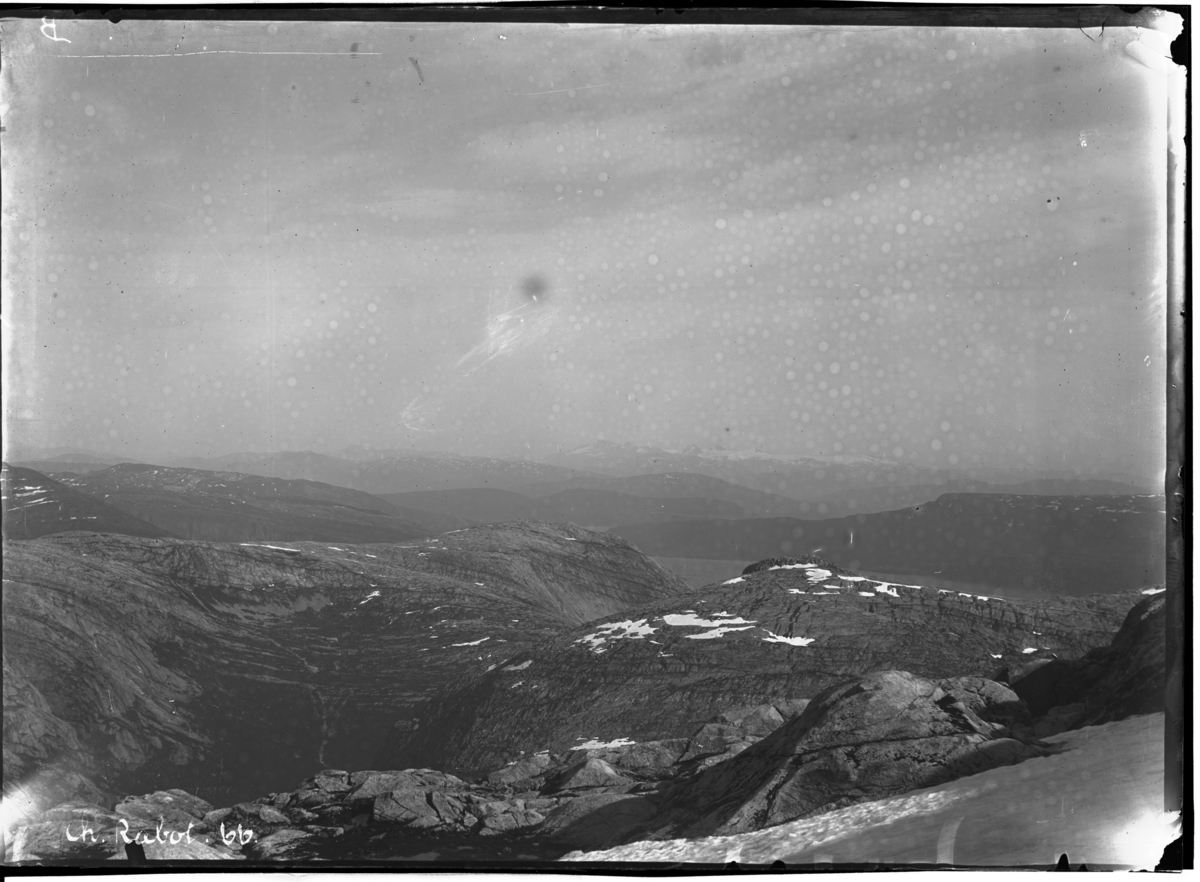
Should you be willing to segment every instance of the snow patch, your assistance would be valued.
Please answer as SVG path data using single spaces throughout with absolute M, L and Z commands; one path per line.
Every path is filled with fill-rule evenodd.
M 745 581 L 744 577 L 739 576 L 726 581 L 721 584 L 726 585 L 730 585 L 740 583 Z
M 300 549 L 294 549 L 266 544 L 248 543 L 240 543 L 241 546 L 248 547 L 260 547 L 288 552 L 294 554 L 300 553 Z
M 740 617 L 730 617 L 731 613 L 723 612 L 715 613 L 712 620 L 703 619 L 692 612 L 684 614 L 668 614 L 663 617 L 665 624 L 673 626 L 684 626 L 715 627 L 740 624 L 753 625 L 757 622 L 746 620 Z
M 814 567 L 808 570 L 806 574 L 807 578 L 812 582 L 821 582 L 832 577 L 833 575 L 831 571 L 821 568 Z
M 476 641 L 463 643 L 451 644 L 452 647 L 473 646 L 479 645 L 484 642 L 491 639 L 490 637 L 485 637 Z
M 593 652 L 599 653 L 605 651 L 603 648 L 605 643 L 619 639 L 641 639 L 657 631 L 657 628 L 650 627 L 646 619 L 617 622 L 603 625 L 595 632 L 573 641 L 578 644 L 586 643 Z
M 773 633 L 766 629 L 761 629 L 767 631 L 768 636 L 761 639 L 765 642 L 780 643 L 796 646 L 804 647 L 809 645 L 815 641 L 815 638 L 781 636 Z
M 593 739 L 587 740 L 585 744 L 576 745 L 573 750 L 592 750 L 613 748 L 633 745 L 638 742 L 622 737 L 606 743 L 602 743 L 597 739 Z M 580 736 L 577 740 L 584 740 L 584 736 Z
M 518 665 L 510 665 L 502 669 L 505 671 L 520 671 L 529 668 L 532 663 L 532 658 Z
M 377 590 L 370 593 L 364 600 L 360 601 L 358 605 L 361 605 L 376 597 L 380 596 L 381 592 Z
M 1032 653 L 1037 651 L 1037 649 L 1032 647 L 1027 647 L 1022 650 L 1022 653 L 1027 654 Z
M 697 634 L 686 635 L 685 639 L 692 639 L 696 640 L 705 639 L 714 639 L 720 637 L 729 632 L 746 630 L 752 628 L 754 625 L 743 625 L 745 626 L 727 627 L 720 627 Z
M 1165 587 L 1161 587 L 1157 588 L 1151 588 L 1142 590 L 1141 593 L 1144 595 L 1153 595 L 1165 592 Z

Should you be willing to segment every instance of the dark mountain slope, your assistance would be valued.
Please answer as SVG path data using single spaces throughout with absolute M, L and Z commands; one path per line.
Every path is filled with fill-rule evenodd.
M 519 492 L 488 487 L 430 490 L 401 493 L 383 493 L 378 496 L 394 505 L 427 511 L 469 520 L 478 524 L 509 522 L 536 518 L 538 506 L 535 500 Z M 554 518 L 546 518 L 547 522 L 554 522 Z
M 378 760 L 389 768 L 410 765 L 479 769 L 495 766 L 525 751 L 563 751 L 585 739 L 640 741 L 684 736 L 722 709 L 783 699 L 808 698 L 846 678 L 884 669 L 903 669 L 922 677 L 987 676 L 1006 660 L 1014 662 L 1040 654 L 1078 655 L 1109 642 L 1138 593 L 1010 601 L 864 579 L 814 558 L 785 569 L 763 569 L 722 585 L 709 586 L 670 601 L 653 603 L 580 627 L 528 653 L 512 653 L 498 670 L 474 675 L 422 711 L 419 731 L 409 740 L 401 739 Z
M 886 573 L 940 575 L 944 578 L 1049 594 L 1089 594 L 1154 584 L 1164 579 L 1165 516 L 1162 497 L 1144 496 L 1055 497 L 984 494 L 945 494 L 932 503 L 897 511 L 817 521 L 785 518 L 734 521 L 700 520 L 618 527 L 610 531 L 631 541 L 647 554 L 659 556 L 746 559 L 783 554 L 814 553 L 852 569 Z
M 663 499 L 687 499 L 694 498 L 718 500 L 735 505 L 741 510 L 739 517 L 799 516 L 804 513 L 804 502 L 754 489 L 704 474 L 683 472 L 640 474 L 626 477 L 598 475 L 586 475 L 560 480 L 537 482 L 520 489 L 531 496 L 542 498 L 569 490 L 589 489 L 623 493 L 633 496 Z
M 682 518 L 711 517 L 745 517 L 745 511 L 735 503 L 713 498 L 680 497 L 658 498 L 634 495 L 611 490 L 582 488 L 564 490 L 536 499 L 512 491 L 487 488 L 426 491 L 403 494 L 386 494 L 382 497 L 393 503 L 439 512 L 480 523 L 494 523 L 531 519 L 554 523 L 573 522 L 591 529 L 603 529 L 631 521 L 646 522 L 662 522 Z
M 685 585 L 618 539 L 573 528 L 526 524 L 473 529 L 416 544 L 345 547 L 314 543 L 224 544 L 81 534 L 9 543 L 5 550 L 4 619 L 6 780 L 47 782 L 83 775 L 110 793 L 182 786 L 207 798 L 231 802 L 290 785 L 316 767 L 367 767 L 387 734 L 436 691 L 502 660 L 516 649 L 540 644 L 566 626 L 679 592 Z
M 286 541 L 383 542 L 406 541 L 466 525 L 462 519 L 400 509 L 369 493 L 305 480 L 284 480 L 244 474 L 123 464 L 98 472 L 61 478 L 68 486 L 185 538 L 212 541 L 282 540 Z
M 0 475 L 0 495 L 3 501 L 3 536 L 12 539 L 27 539 L 57 533 L 81 530 L 157 538 L 171 537 L 172 533 L 33 470 L 5 464 Z

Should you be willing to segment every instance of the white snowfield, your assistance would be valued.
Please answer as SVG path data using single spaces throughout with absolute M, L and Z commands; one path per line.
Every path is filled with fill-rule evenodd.
M 753 627 L 753 625 L 741 625 L 743 626 L 725 627 L 720 627 L 697 634 L 686 635 L 685 639 L 699 640 L 704 639 L 713 639 L 718 638 L 729 632 L 747 630 Z
M 532 663 L 532 658 L 520 664 L 512 665 L 503 668 L 504 671 L 520 671 L 528 669 Z
M 765 642 L 785 643 L 784 644 L 803 647 L 807 646 L 814 642 L 816 638 L 794 637 L 781 636 L 773 633 L 766 629 L 761 630 L 767 630 L 768 637 L 762 638 Z
M 567 854 L 563 861 L 624 861 L 768 864 L 780 859 L 791 868 L 817 863 L 932 863 L 1003 867 L 1053 865 L 1065 852 L 1073 869 L 1083 862 L 1091 868 L 1153 869 L 1167 844 L 1178 836 L 1177 814 L 1163 814 L 1164 757 L 1163 748 L 1164 714 L 1158 713 L 1063 733 L 1043 739 L 1062 748 L 1060 752 L 888 799 L 865 803 L 751 833 L 726 837 L 635 843 L 604 851 Z
M 450 645 L 453 647 L 476 646 L 481 644 L 486 641 L 492 639 L 489 637 L 485 637 L 478 640 L 472 642 L 468 642 L 452 644 Z
M 588 644 L 592 652 L 599 653 L 605 651 L 604 643 L 621 639 L 641 639 L 657 631 L 657 628 L 650 627 L 646 619 L 634 621 L 624 621 L 602 625 L 597 631 L 576 640 L 576 644 Z
M 726 585 L 730 585 L 740 583 L 745 581 L 744 577 L 739 576 L 725 581 L 721 584 Z
M 756 627 L 758 621 L 745 619 L 727 612 L 714 613 L 710 618 L 702 618 L 693 611 L 682 613 L 664 615 L 661 620 L 667 625 L 675 627 L 698 627 L 708 629 L 699 633 L 684 635 L 684 639 L 697 640 L 708 640 L 720 638 L 729 633 L 754 629 L 765 632 L 768 636 L 760 639 L 766 642 L 781 643 L 794 646 L 808 646 L 817 638 L 797 637 L 782 637 L 761 626 Z M 643 620 L 611 623 L 600 626 L 599 630 L 576 640 L 575 644 L 585 644 L 594 654 L 601 654 L 607 651 L 607 644 L 620 639 L 642 639 L 660 630 L 650 626 L 648 620 Z M 659 658 L 671 655 L 660 651 Z M 658 641 L 649 641 L 658 645 Z
M 583 744 L 576 745 L 572 750 L 592 750 L 605 749 L 633 745 L 638 742 L 622 737 L 606 743 L 601 742 L 597 739 L 592 739 L 588 740 Z M 580 736 L 577 740 L 584 740 L 584 736 Z
M 289 552 L 294 554 L 300 552 L 300 550 L 291 548 L 266 544 L 252 543 L 240 543 L 241 546 L 246 547 L 259 547 Z
M 358 605 L 362 605 L 374 598 L 380 596 L 381 592 L 377 590 L 370 593 L 364 600 L 360 601 Z
M 1165 592 L 1165 587 L 1161 587 L 1155 588 L 1144 589 L 1141 593 L 1145 595 L 1153 595 Z
M 688 626 L 711 627 L 740 624 L 754 625 L 755 622 L 746 620 L 740 617 L 733 617 L 727 612 L 714 613 L 714 620 L 702 619 L 694 613 L 690 612 L 683 614 L 668 614 L 663 617 L 665 624 L 673 626 Z

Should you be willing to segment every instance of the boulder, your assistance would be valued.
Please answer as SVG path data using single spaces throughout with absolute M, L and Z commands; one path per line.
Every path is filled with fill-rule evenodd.
M 217 860 L 235 860 L 244 859 L 242 855 L 232 852 L 228 849 L 212 846 L 205 839 L 193 837 L 190 841 L 170 842 L 162 843 L 155 841 L 144 845 L 144 852 L 147 859 L 152 861 Z
M 532 757 L 519 761 L 487 775 L 487 782 L 494 785 L 512 784 L 517 782 L 535 778 L 551 767 L 552 761 L 547 754 L 537 754 Z
M 688 748 L 688 739 L 680 738 L 643 742 L 615 747 L 572 751 L 567 758 L 567 765 L 573 765 L 594 758 L 602 760 L 621 772 L 653 780 L 673 776 L 677 770 L 673 768 Z
M 721 715 L 723 719 L 735 726 L 743 733 L 747 735 L 765 736 L 783 724 L 784 718 L 773 704 L 763 704 L 753 707 L 727 712 Z
M 648 821 L 656 812 L 654 803 L 648 797 L 623 794 L 602 793 L 582 796 L 566 801 L 547 815 L 540 828 L 552 842 L 567 849 L 594 849 L 617 843 L 627 833 Z
M 320 841 L 320 837 L 305 831 L 294 829 L 284 829 L 271 834 L 261 839 L 256 838 L 245 847 L 246 857 L 257 860 L 269 860 L 292 859 L 307 856 L 307 852 L 311 845 Z
M 630 778 L 620 775 L 609 763 L 597 758 L 589 758 L 568 768 L 548 782 L 546 788 L 547 792 L 627 785 L 634 783 Z
M 454 776 L 438 771 L 426 769 L 410 769 L 402 771 L 375 771 L 354 773 L 350 780 L 352 785 L 346 797 L 350 802 L 370 802 L 380 795 L 394 790 L 429 789 L 459 790 L 465 788 L 465 782 Z
M 392 791 L 376 796 L 373 805 L 373 819 L 377 822 L 392 823 L 415 829 L 430 829 L 440 826 L 443 821 L 429 799 L 426 791 L 410 789 Z
M 1101 672 L 1080 698 L 1084 708 L 1080 716 L 1072 722 L 1072 729 L 1125 719 L 1130 716 L 1159 712 L 1165 709 L 1166 598 L 1162 593 L 1147 597 L 1131 609 L 1110 647 L 1090 652 L 1084 659 L 1099 666 Z
M 211 804 L 183 790 L 175 789 L 137 796 L 128 796 L 114 807 L 115 814 L 127 822 L 127 826 L 120 824 L 120 830 L 130 837 L 143 831 L 158 837 L 160 830 L 166 832 L 185 832 L 191 827 L 202 825 L 206 816 L 213 811 Z
M 114 813 L 95 804 L 78 801 L 59 805 L 31 819 L 30 823 L 16 829 L 11 836 L 6 835 L 5 861 L 56 860 L 92 860 L 123 857 L 124 853 L 117 836 L 121 818 Z
M 998 672 L 1027 706 L 1036 721 L 1035 730 L 1039 736 L 1047 736 L 1068 729 L 1114 721 L 1133 715 L 1162 711 L 1165 675 L 1165 600 L 1161 593 L 1144 598 L 1131 609 L 1109 645 L 1094 649 L 1079 659 L 1039 659 L 1011 665 Z
M 826 690 L 812 700 L 805 711 L 766 738 L 672 790 L 664 800 L 661 813 L 640 832 L 650 838 L 694 837 L 748 832 L 803 817 L 936 784 L 1048 752 L 1010 736 L 1013 728 L 1029 721 L 1015 694 L 1004 686 L 978 678 L 958 678 L 936 682 L 902 671 L 883 671 Z

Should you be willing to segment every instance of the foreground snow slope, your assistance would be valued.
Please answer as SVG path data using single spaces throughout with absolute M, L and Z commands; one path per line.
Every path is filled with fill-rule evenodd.
M 1163 716 L 1161 712 L 1068 732 L 1044 740 L 1062 748 L 1061 753 L 982 773 L 889 799 L 859 805 L 748 834 L 691 841 L 641 842 L 603 851 L 569 854 L 562 860 L 724 863 L 769 863 L 779 859 L 789 865 L 811 863 L 951 863 L 968 866 L 1020 866 L 1053 864 L 1063 852 L 1076 864 L 1153 869 L 1165 846 L 1177 835 L 1162 814 L 1164 770 L 1163 751 Z

